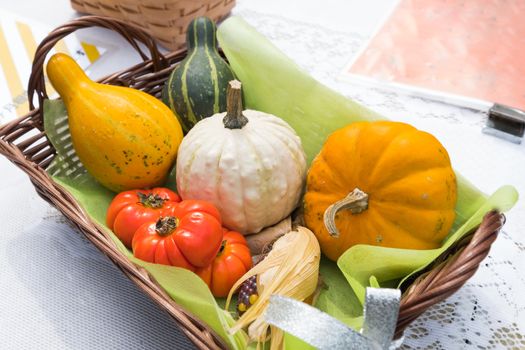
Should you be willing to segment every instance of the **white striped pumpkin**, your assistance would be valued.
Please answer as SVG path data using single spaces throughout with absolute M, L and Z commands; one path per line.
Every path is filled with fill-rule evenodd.
M 291 127 L 284 121 L 276 116 L 253 110 L 242 110 L 240 99 L 240 82 L 232 81 L 228 90 L 228 112 L 216 114 L 197 123 L 182 141 L 178 152 L 176 169 L 177 187 L 180 196 L 184 199 L 200 199 L 209 201 L 215 204 L 221 213 L 224 226 L 244 234 L 254 233 L 287 217 L 297 206 L 302 194 L 306 173 L 306 157 L 299 138 Z

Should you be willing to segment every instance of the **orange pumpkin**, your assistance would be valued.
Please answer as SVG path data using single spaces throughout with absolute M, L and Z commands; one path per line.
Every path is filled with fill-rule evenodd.
M 358 244 L 366 244 L 409 249 L 429 249 L 438 247 L 451 228 L 455 217 L 454 209 L 457 197 L 456 180 L 447 151 L 434 136 L 403 123 L 386 121 L 354 123 L 333 133 L 329 138 L 312 164 L 307 177 L 307 188 L 304 200 L 304 212 L 306 225 L 314 232 L 320 243 L 323 253 L 334 261 L 351 246 Z

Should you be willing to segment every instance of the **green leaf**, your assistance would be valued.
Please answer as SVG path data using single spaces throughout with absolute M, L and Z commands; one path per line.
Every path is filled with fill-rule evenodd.
M 316 348 L 304 342 L 300 339 L 290 334 L 285 332 L 284 337 L 284 341 L 285 349 L 292 350 L 315 350 Z
M 344 275 L 339 269 L 335 263 L 323 257 L 320 264 L 321 284 L 320 292 L 316 302 L 315 307 L 335 317 L 349 326 L 352 327 L 356 325 L 360 328 L 360 322 L 355 320 L 362 315 L 362 306 L 359 302 L 353 290 L 349 287 Z
M 464 223 L 447 238 L 439 249 L 423 250 L 398 249 L 366 245 L 356 245 L 347 250 L 338 260 L 338 265 L 349 283 L 361 302 L 364 303 L 365 291 L 366 287 L 370 286 L 369 279 L 373 276 L 382 287 L 400 287 L 402 283 L 416 273 L 424 269 L 430 264 L 441 254 L 471 230 L 480 224 L 484 215 L 492 209 L 496 209 L 502 212 L 509 210 L 516 202 L 518 197 L 516 190 L 510 186 L 504 186 L 487 199 L 482 202 L 474 214 L 465 221 L 461 215 L 457 220 Z
M 66 108 L 62 101 L 58 100 L 44 100 L 44 128 L 47 136 L 57 152 L 57 154 L 50 165 L 46 170 L 51 175 L 59 176 L 64 175 L 70 178 L 74 178 L 83 175 L 87 173 L 73 149 L 69 128 Z
M 375 288 L 380 288 L 379 282 L 378 282 L 376 277 L 372 275 L 369 279 L 369 283 L 370 287 Z
M 219 27 L 217 35 L 220 45 L 224 51 L 235 74 L 242 83 L 244 101 L 247 108 L 258 110 L 278 116 L 292 126 L 301 139 L 309 164 L 317 154 L 327 135 L 352 122 L 367 120 L 384 119 L 378 114 L 328 88 L 311 77 L 286 56 L 261 34 L 239 17 L 233 16 L 224 21 Z
M 451 247 L 469 232 L 480 224 L 485 214 L 492 210 L 496 210 L 503 213 L 508 211 L 517 203 L 519 196 L 517 190 L 512 186 L 507 185 L 501 187 L 487 199 L 480 203 L 476 211 L 466 220 L 459 214 L 464 214 L 461 210 L 458 215 L 463 223 L 457 230 L 451 230 L 452 233 L 446 238 L 443 244 L 439 249 L 435 250 L 434 255 L 430 257 L 429 261 L 407 275 L 399 282 L 398 287 L 403 287 L 405 282 L 410 279 L 413 275 L 424 269 L 435 259 L 442 253 Z M 472 206 L 464 206 L 471 210 Z M 460 207 L 459 199 L 457 207 Z M 462 186 L 461 182 L 458 186 Z M 456 217 L 456 222 L 459 220 Z

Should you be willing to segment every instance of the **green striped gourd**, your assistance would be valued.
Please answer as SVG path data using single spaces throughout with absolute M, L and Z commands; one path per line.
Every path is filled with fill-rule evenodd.
M 164 87 L 162 95 L 163 100 L 177 116 L 185 134 L 200 120 L 226 110 L 226 88 L 229 81 L 234 79 L 234 74 L 228 65 L 218 53 L 216 38 L 216 27 L 213 21 L 206 17 L 197 17 L 188 25 L 187 36 L 188 55 L 172 72 Z

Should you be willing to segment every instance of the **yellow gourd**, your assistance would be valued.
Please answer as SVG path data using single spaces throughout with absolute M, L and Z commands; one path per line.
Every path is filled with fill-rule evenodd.
M 89 79 L 75 61 L 65 54 L 54 54 L 47 63 L 47 74 L 53 86 L 63 99 L 68 113 L 69 125 L 73 146 L 80 160 L 91 175 L 105 187 L 116 192 L 129 189 L 152 187 L 163 183 L 176 157 L 178 148 L 183 136 L 181 126 L 172 111 L 159 100 L 148 94 L 135 89 L 96 83 Z
M 313 162 L 307 177 L 304 214 L 306 224 L 317 236 L 324 254 L 334 261 L 351 246 L 358 244 L 368 244 L 389 247 L 413 249 L 430 249 L 438 247 L 449 231 L 454 221 L 457 195 L 456 180 L 447 151 L 436 138 L 407 124 L 387 121 L 353 123 L 333 133 L 328 139 L 319 154 Z

